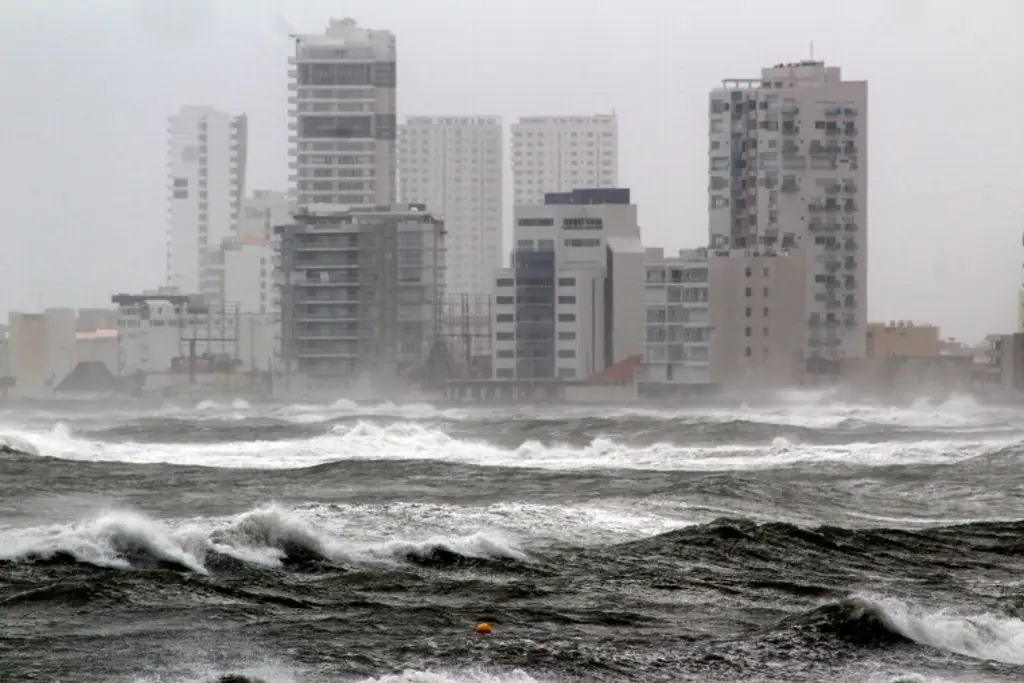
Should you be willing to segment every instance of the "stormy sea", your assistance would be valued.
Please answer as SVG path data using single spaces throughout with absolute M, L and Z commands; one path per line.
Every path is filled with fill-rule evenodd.
M 100 683 L 325 682 L 513 683 L 587 681 L 827 682 L 1024 681 L 1024 410 L 980 405 L 966 396 L 894 407 L 839 402 L 823 394 L 785 394 L 772 404 L 726 408 L 445 407 L 341 400 L 329 405 L 250 404 L 241 400 L 183 405 L 68 405 L 0 410 L 0 540 L 0 680 Z M 481 621 L 492 625 L 491 636 L 473 632 Z

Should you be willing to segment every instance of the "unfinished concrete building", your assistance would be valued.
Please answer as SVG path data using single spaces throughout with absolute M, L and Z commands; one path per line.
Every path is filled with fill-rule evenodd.
M 298 210 L 294 224 L 275 228 L 278 238 L 275 275 L 280 297 L 280 354 L 284 373 L 314 389 L 387 389 L 401 386 L 421 370 L 439 333 L 445 268 L 444 224 L 419 205 L 412 204 L 387 210 L 362 210 L 343 206 L 317 205 Z

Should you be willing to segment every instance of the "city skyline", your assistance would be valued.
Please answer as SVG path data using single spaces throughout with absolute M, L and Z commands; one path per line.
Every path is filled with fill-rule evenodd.
M 842 11 L 793 2 L 770 12 L 748 12 L 736 26 L 739 36 L 759 36 L 751 50 L 731 51 L 710 44 L 699 27 L 712 25 L 730 11 L 691 7 L 672 14 L 646 7 L 620 13 L 610 5 L 593 16 L 595 31 L 625 28 L 646 38 L 631 41 L 624 57 L 604 57 L 594 44 L 572 39 L 571 59 L 557 59 L 553 40 L 570 16 L 557 7 L 547 22 L 524 33 L 529 3 L 482 17 L 467 6 L 446 50 L 427 49 L 435 20 L 382 3 L 354 3 L 345 10 L 366 25 L 387 27 L 402 41 L 400 112 L 492 112 L 511 121 L 515 114 L 618 111 L 622 138 L 621 184 L 631 187 L 643 212 L 645 239 L 670 251 L 696 243 L 706 224 L 700 202 L 706 195 L 706 92 L 724 77 L 749 75 L 765 64 L 806 53 L 807 35 L 813 35 L 820 54 L 855 78 L 872 81 L 872 167 L 871 320 L 908 319 L 936 322 L 949 334 L 971 339 L 1015 326 L 1019 272 L 1019 227 L 1010 219 L 1020 213 L 1006 178 L 1018 177 L 1014 139 L 996 134 L 1018 112 L 1020 94 L 1013 91 L 985 126 L 972 125 L 977 98 L 996 83 L 1018 80 L 1019 63 L 981 58 L 971 45 L 1013 44 L 1020 23 L 1007 14 L 1015 8 L 985 6 L 966 14 L 951 8 L 905 13 L 874 2 Z M 29 64 L 12 86 L 4 123 L 12 130 L 46 122 L 53 92 L 75 102 L 83 116 L 66 119 L 29 155 L 22 138 L 5 141 L 5 158 L 22 159 L 23 171 L 9 177 L 13 222 L 46 228 L 14 235 L 8 254 L 20 254 L 21 267 L 7 262 L 7 272 L 29 273 L 5 289 L 4 309 L 29 309 L 44 305 L 99 305 L 108 290 L 147 287 L 165 249 L 161 213 L 152 210 L 165 194 L 160 146 L 164 116 L 183 102 L 209 102 L 223 111 L 248 113 L 252 122 L 251 187 L 283 187 L 288 169 L 274 170 L 266 161 L 287 149 L 285 61 L 292 45 L 264 15 L 225 18 L 221 11 L 192 9 L 192 26 L 141 24 L 133 13 L 106 15 L 102 22 L 74 8 L 58 16 L 44 8 L 15 7 L 21 26 L 46 25 L 58 63 L 86 31 L 103 51 L 75 50 L 79 72 L 91 75 L 66 84 L 58 72 Z M 39 175 L 34 162 L 60 154 L 71 162 L 57 181 L 62 202 L 46 202 L 28 180 Z M 301 30 L 319 31 L 331 8 L 316 1 L 300 8 L 281 2 L 278 13 Z M 68 268 L 62 249 L 83 253 L 85 234 L 91 247 L 111 255 L 113 266 L 102 271 Z M 91 85 L 101 72 L 131 65 L 97 100 Z M 1004 169 L 979 192 L 963 192 L 993 163 Z M 17 32 L 5 42 L 12 60 L 31 51 Z M 17 94 L 21 83 L 48 82 L 53 86 L 28 97 Z M 790 15 L 792 21 L 766 33 L 763 22 Z M 867 31 L 878 35 L 869 53 L 857 37 Z M 38 249 L 39 234 L 62 246 L 56 251 Z M 531 49 L 506 57 L 529 36 Z M 117 250 L 117 244 L 134 244 L 131 258 Z M 440 5 L 439 16 L 452 17 L 453 5 Z M 465 63 L 466 50 L 477 50 L 478 59 Z M 899 26 L 899 33 L 877 31 L 882 25 Z M 104 189 L 86 178 L 109 178 Z M 21 105 L 38 101 L 31 114 Z

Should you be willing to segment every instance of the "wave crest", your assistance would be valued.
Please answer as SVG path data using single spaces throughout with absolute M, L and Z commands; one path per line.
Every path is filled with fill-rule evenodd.
M 46 563 L 76 562 L 117 569 L 170 569 L 207 574 L 237 563 L 263 569 L 301 568 L 312 569 L 318 565 L 409 564 L 446 568 L 473 566 L 495 561 L 525 562 L 529 558 L 513 544 L 497 534 L 477 533 L 461 536 L 432 538 L 424 541 L 390 540 L 373 543 L 359 543 L 337 538 L 303 514 L 270 504 L 219 522 L 178 522 L 174 527 L 129 510 L 108 512 L 84 523 L 8 531 L 0 537 L 0 561 Z

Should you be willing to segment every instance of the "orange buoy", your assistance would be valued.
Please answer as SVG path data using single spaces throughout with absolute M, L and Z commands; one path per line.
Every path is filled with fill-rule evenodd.
M 481 635 L 491 635 L 493 632 L 491 625 L 487 623 L 479 623 L 475 629 L 475 633 Z

